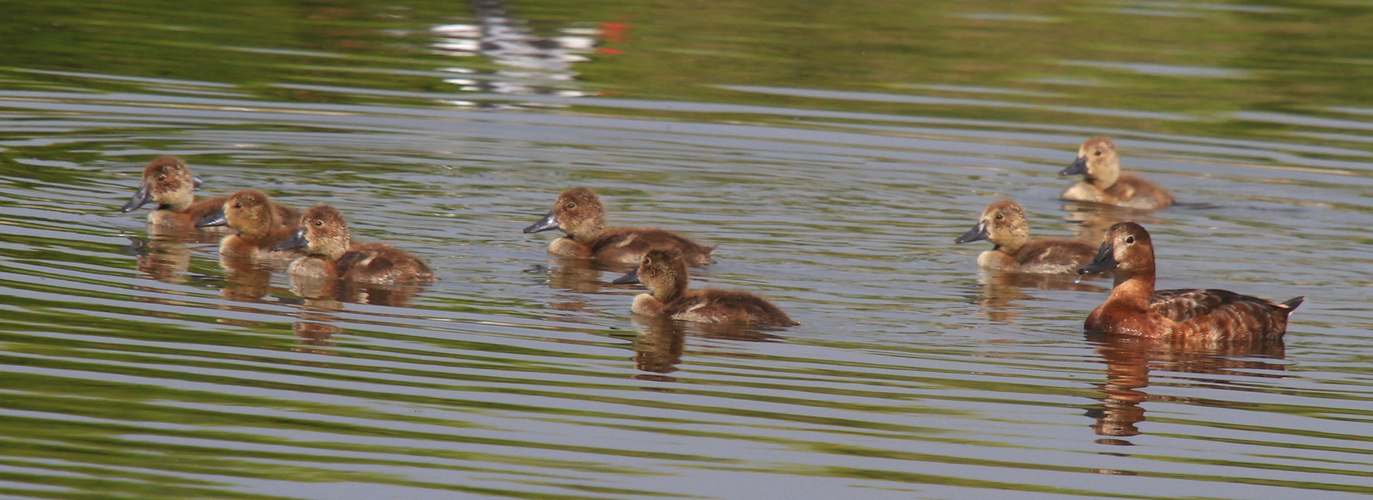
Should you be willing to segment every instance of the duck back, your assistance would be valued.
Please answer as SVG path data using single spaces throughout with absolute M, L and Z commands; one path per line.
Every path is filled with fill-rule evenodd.
M 433 281 L 434 274 L 426 264 L 417 258 L 386 243 L 354 244 L 334 265 L 340 278 L 350 281 L 382 284 L 397 283 L 412 283 L 423 284 Z
M 595 259 L 628 263 L 638 263 L 648 251 L 655 249 L 677 250 L 690 266 L 703 266 L 712 263 L 710 256 L 715 247 L 701 245 L 672 232 L 654 228 L 616 228 L 607 230 L 587 246 Z
M 776 326 L 791 326 L 801 324 L 792 320 L 778 308 L 765 300 L 746 292 L 711 289 L 704 289 L 688 292 L 681 297 L 665 305 L 664 314 L 675 319 L 690 321 L 713 323 L 745 323 Z
M 1157 209 L 1171 206 L 1174 202 L 1174 198 L 1170 193 L 1154 183 L 1133 175 L 1122 174 L 1116 182 L 1105 190 L 1106 195 L 1115 200 L 1113 204 L 1124 207 L 1142 209 Z
M 1018 250 L 1014 259 L 1013 268 L 1008 270 L 1031 273 L 1071 273 L 1091 261 L 1097 252 L 1097 248 L 1085 242 L 1069 240 L 1038 240 L 1027 243 Z
M 1286 332 L 1288 315 L 1304 301 L 1304 297 L 1298 297 L 1279 304 L 1255 297 L 1217 289 L 1174 289 L 1155 291 L 1150 307 L 1150 311 L 1179 324 L 1177 334 L 1219 340 L 1279 340 Z

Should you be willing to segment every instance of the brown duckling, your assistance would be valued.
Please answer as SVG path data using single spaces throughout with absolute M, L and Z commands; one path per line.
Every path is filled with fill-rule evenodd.
M 650 249 L 670 249 L 678 251 L 688 263 L 694 266 L 703 266 L 712 263 L 710 255 L 715 247 L 704 246 L 671 232 L 654 228 L 606 228 L 604 209 L 599 197 L 589 188 L 574 188 L 563 192 L 558 198 L 553 209 L 540 221 L 524 229 L 523 233 L 532 233 L 555 229 L 561 229 L 567 235 L 551 242 L 548 249 L 551 254 L 567 258 L 591 259 L 606 262 L 625 264 L 637 264 Z
M 267 194 L 257 190 L 240 190 L 226 198 L 220 210 L 213 212 L 196 222 L 196 227 L 228 226 L 239 233 L 226 236 L 221 240 L 220 254 L 224 256 L 256 258 L 266 256 L 272 252 L 274 246 L 290 237 L 295 227 L 294 223 L 287 223 L 280 220 L 280 212 Z
M 198 221 L 222 209 L 226 197 L 215 197 L 196 202 L 194 192 L 201 184 L 200 180 L 192 175 L 185 162 L 174 156 L 164 156 L 154 160 L 145 166 L 140 188 L 130 200 L 120 210 L 123 214 L 137 209 L 151 201 L 157 203 L 157 207 L 148 215 L 150 225 L 169 228 L 190 228 Z M 299 211 L 282 204 L 275 204 L 274 208 L 281 220 L 294 222 L 300 215 Z
M 1023 208 L 1013 201 L 1003 200 L 991 204 L 984 210 L 978 223 L 969 231 L 954 240 L 956 244 L 988 239 L 995 247 L 980 255 L 977 262 L 980 268 L 1013 272 L 1046 274 L 1071 273 L 1091 260 L 1097 250 L 1094 246 L 1085 242 L 1069 240 L 1045 240 L 1031 241 L 1029 228 Z
M 1075 184 L 1062 194 L 1062 198 L 1066 200 L 1098 203 L 1145 210 L 1161 209 L 1172 205 L 1175 199 L 1169 192 L 1155 184 L 1133 175 L 1122 174 L 1118 152 L 1113 142 L 1107 137 L 1094 137 L 1083 143 L 1074 162 L 1059 172 L 1060 176 L 1083 175 L 1085 181 Z
M 1296 297 L 1280 304 L 1224 290 L 1179 289 L 1155 291 L 1155 268 L 1154 253 L 1150 235 L 1142 226 L 1131 221 L 1112 225 L 1094 260 L 1077 272 L 1085 274 L 1114 270 L 1115 285 L 1109 298 L 1088 315 L 1084 326 L 1087 330 L 1154 338 L 1168 338 L 1178 341 L 1260 341 L 1281 339 L 1286 330 L 1289 314 L 1304 301 L 1304 297 Z
M 636 269 L 612 282 L 618 284 L 643 283 L 651 293 L 637 295 L 632 306 L 632 312 L 643 316 L 709 323 L 733 323 L 778 326 L 790 326 L 801 324 L 792 320 L 778 308 L 765 300 L 746 292 L 714 289 L 687 290 L 689 279 L 686 262 L 678 250 L 654 249 L 647 252 Z
M 307 210 L 300 221 L 299 227 L 284 241 L 276 245 L 274 249 L 283 251 L 304 248 L 306 254 L 291 263 L 287 271 L 293 278 L 340 279 L 347 281 L 377 284 L 426 284 L 434 281 L 434 274 L 422 260 L 387 243 L 356 243 L 352 241 L 345 219 L 335 207 L 320 204 Z

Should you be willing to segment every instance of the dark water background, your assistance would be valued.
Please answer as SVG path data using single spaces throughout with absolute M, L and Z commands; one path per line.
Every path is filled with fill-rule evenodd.
M 1373 185 L 1373 8 L 1347 2 L 616 2 L 209 2 L 48 0 L 0 4 L 0 495 L 42 498 L 451 498 L 460 494 L 531 498 L 1173 498 L 1343 498 L 1373 494 L 1370 189 Z M 1162 287 L 1218 287 L 1278 299 L 1307 294 L 1282 346 L 1183 351 L 1082 333 L 1081 319 L 1104 298 L 1109 282 L 981 274 L 973 262 L 985 244 L 952 245 L 990 200 L 1019 200 L 1037 236 L 1090 235 L 1115 219 L 1139 220 L 1155 234 Z M 256 187 L 300 208 L 324 201 L 342 208 L 360 239 L 390 241 L 427 259 L 441 280 L 423 289 L 370 290 L 359 302 L 300 298 L 281 273 L 226 271 L 211 238 L 150 238 L 143 212 L 116 213 L 137 187 L 142 164 L 163 153 L 184 157 L 214 195 Z M 596 188 L 617 225 L 662 225 L 719 246 L 718 263 L 694 274 L 696 284 L 748 289 L 768 297 L 805 325 L 778 331 L 638 323 L 627 313 L 636 288 L 608 285 L 616 273 L 552 259 L 544 251 L 550 236 L 519 234 L 571 185 Z M 1152 215 L 1058 202 L 1069 182 L 1056 176 L 1086 137 L 1114 136 L 1127 167 L 1171 189 L 1184 204 Z

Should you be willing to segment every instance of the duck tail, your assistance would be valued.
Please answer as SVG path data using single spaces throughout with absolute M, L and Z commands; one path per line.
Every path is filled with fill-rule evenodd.
M 1306 296 L 1300 296 L 1288 300 L 1281 303 L 1281 306 L 1289 311 L 1289 312 L 1295 309 L 1304 302 Z

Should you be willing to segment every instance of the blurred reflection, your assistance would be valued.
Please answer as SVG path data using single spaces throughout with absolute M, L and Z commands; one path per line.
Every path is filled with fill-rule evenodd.
M 186 274 L 190 267 L 191 251 L 186 241 L 180 237 L 154 236 L 148 239 L 126 236 L 131 242 L 121 250 L 135 256 L 138 270 L 156 280 L 168 283 L 183 284 L 188 281 Z
M 982 285 L 979 296 L 973 298 L 990 321 L 1006 324 L 1014 324 L 1026 308 L 1025 301 L 1034 299 L 1032 295 L 1025 293 L 1024 289 L 1081 291 L 1088 292 L 1101 292 L 1101 285 L 1092 284 L 1099 276 L 1084 277 L 1081 283 L 1076 283 L 1077 275 L 1055 274 L 1036 274 L 984 271 L 978 282 Z
M 525 21 L 514 18 L 502 2 L 495 0 L 474 0 L 471 5 L 478 24 L 454 24 L 435 26 L 429 30 L 442 38 L 430 45 L 439 54 L 461 57 L 480 56 L 489 58 L 502 69 L 490 74 L 480 74 L 475 70 L 464 68 L 452 68 L 444 70 L 465 76 L 444 79 L 446 83 L 457 85 L 464 91 L 518 95 L 534 95 L 585 96 L 574 80 L 577 74 L 572 68 L 572 64 L 591 60 L 585 54 L 591 52 L 597 44 L 593 36 L 601 34 L 601 30 L 589 28 L 563 28 L 559 37 L 540 37 L 533 35 Z
M 680 363 L 684 351 L 686 330 L 679 321 L 655 319 L 635 323 L 648 327 L 639 332 L 634 345 L 635 353 L 633 359 L 636 369 L 657 374 L 667 374 L 677 370 L 676 365 Z M 641 380 L 675 381 L 675 378 L 656 376 L 645 374 L 636 374 L 633 378 Z
M 757 342 L 780 341 L 783 337 L 743 325 L 697 323 L 658 318 L 645 318 L 636 316 L 633 320 L 635 324 L 643 327 L 636 338 L 634 360 L 636 368 L 642 371 L 660 374 L 667 374 L 677 370 L 676 366 L 681 363 L 688 334 L 692 337 L 700 339 L 716 339 L 732 341 Z M 675 378 L 643 374 L 636 374 L 633 378 L 641 380 L 675 381 Z M 714 355 L 729 355 L 725 353 L 715 352 Z
M 225 277 L 225 285 L 221 290 L 221 294 L 224 298 L 237 301 L 257 302 L 270 293 L 271 266 L 251 258 L 220 255 L 220 262 L 226 272 Z
M 1256 373 L 1254 369 L 1283 371 L 1286 365 L 1276 362 L 1285 358 L 1285 348 L 1283 342 L 1228 343 L 1206 342 L 1174 342 L 1125 336 L 1087 333 L 1088 341 L 1098 346 L 1097 351 L 1106 363 L 1106 381 L 1100 386 L 1104 395 L 1101 404 L 1089 406 L 1086 414 L 1097 421 L 1091 426 L 1099 436 L 1126 437 L 1141 434 L 1136 424 L 1145 420 L 1144 401 L 1163 399 L 1150 396 L 1141 390 L 1149 386 L 1150 369 L 1183 373 L 1241 375 L 1255 377 L 1276 377 L 1281 375 Z M 1222 379 L 1208 380 L 1192 376 L 1191 381 L 1223 385 L 1230 383 Z M 1129 441 L 1118 439 L 1101 439 L 1100 444 L 1129 445 Z M 1172 401 L 1199 403 L 1203 401 L 1187 398 L 1167 398 Z M 1255 357 L 1269 359 L 1242 359 Z
M 334 336 L 342 333 L 343 329 L 331 323 L 340 321 L 338 317 L 327 313 L 341 311 L 345 308 L 343 303 L 331 297 L 322 298 L 307 298 L 302 305 L 304 311 L 293 315 L 299 320 L 293 323 L 293 331 L 299 339 L 300 344 L 308 346 L 329 347 L 334 346 L 330 339 Z M 302 351 L 323 354 L 335 354 L 330 350 L 302 349 Z
M 1104 239 L 1107 229 L 1114 224 L 1121 222 L 1132 221 L 1147 226 L 1162 224 L 1162 220 L 1152 216 L 1150 211 L 1120 207 L 1110 205 L 1082 202 L 1064 202 L 1062 208 L 1066 213 L 1063 220 L 1078 223 L 1075 232 L 1077 238 L 1097 245 Z
M 605 288 L 620 289 L 625 287 L 612 285 L 603 277 L 607 272 L 618 276 L 632 269 L 633 265 L 616 265 L 576 259 L 550 260 L 548 265 L 535 265 L 524 272 L 547 277 L 545 283 L 552 288 L 576 293 L 558 296 L 556 301 L 550 303 L 549 307 L 555 310 L 578 312 L 586 311 L 591 303 L 584 300 L 586 294 L 598 294 Z

